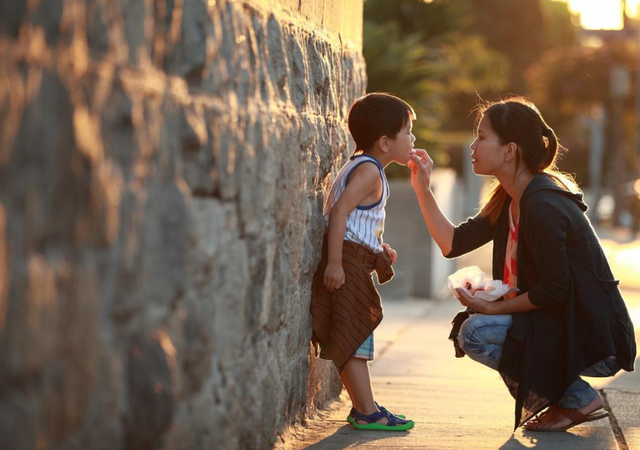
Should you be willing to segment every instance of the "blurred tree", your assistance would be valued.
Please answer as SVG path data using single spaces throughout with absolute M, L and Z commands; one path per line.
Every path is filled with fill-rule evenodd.
M 576 173 L 578 181 L 585 181 L 587 168 L 586 163 L 589 143 L 585 136 L 585 131 L 577 121 L 595 106 L 600 104 L 610 110 L 612 102 L 610 75 L 613 66 L 617 65 L 628 68 L 631 73 L 630 80 L 636 80 L 635 73 L 637 53 L 635 46 L 623 39 L 615 39 L 599 47 L 577 46 L 553 49 L 546 52 L 540 60 L 529 69 L 526 75 L 532 96 L 544 114 L 547 121 L 557 130 L 563 144 L 571 149 L 560 164 L 561 168 L 565 167 Z M 633 98 L 629 97 L 624 106 L 622 129 L 625 136 L 631 136 L 634 124 Z M 632 164 L 632 148 L 627 144 L 623 150 L 626 159 Z M 608 133 L 606 149 L 611 148 L 611 127 Z M 605 166 L 611 158 L 605 156 Z
M 464 134 L 457 129 L 459 115 L 468 119 L 469 109 L 475 104 L 476 92 L 501 92 L 506 86 L 509 69 L 507 59 L 496 51 L 489 48 L 481 36 L 461 32 L 462 23 L 471 21 L 465 1 L 434 1 L 429 3 L 419 0 L 404 0 L 391 2 L 384 0 L 368 0 L 365 4 L 364 51 L 369 82 L 368 91 L 387 91 L 400 96 L 413 106 L 418 116 L 414 129 L 420 145 L 425 147 L 439 164 L 447 164 L 450 159 L 446 151 L 452 145 L 466 144 L 471 135 L 472 121 L 463 123 Z M 460 110 L 451 107 L 460 104 Z
M 379 24 L 396 23 L 403 34 L 419 33 L 427 41 L 435 37 L 446 35 L 452 31 L 460 29 L 465 20 L 468 20 L 468 7 L 466 1 L 437 0 L 429 2 L 421 0 L 398 0 L 394 1 L 384 0 L 367 0 L 364 4 L 364 20 Z
M 365 48 L 363 52 L 367 64 L 368 92 L 385 91 L 390 92 L 408 101 L 416 111 L 420 122 L 419 130 L 440 126 L 438 118 L 442 113 L 444 88 L 442 82 L 448 66 L 439 57 L 439 49 L 422 44 L 423 38 L 417 33 L 402 35 L 399 25 L 395 22 L 380 24 L 368 22 L 364 29 Z
M 456 169 L 461 166 L 462 157 L 470 139 L 474 118 L 470 112 L 480 98 L 493 99 L 511 92 L 527 94 L 526 69 L 550 48 L 569 47 L 576 42 L 576 28 L 566 3 L 548 0 L 435 0 L 428 2 L 421 0 L 367 0 L 364 5 L 364 52 L 369 80 L 368 91 L 387 91 L 398 95 L 410 102 L 419 116 L 414 128 L 420 145 L 425 147 L 439 164 L 451 163 Z
M 553 48 L 568 47 L 574 46 L 578 44 L 579 20 L 579 16 L 571 13 L 566 2 L 557 0 L 543 0 L 541 4 L 543 15 L 544 30 L 542 46 L 545 51 Z
M 618 48 L 608 46 L 599 48 L 575 47 L 553 49 L 545 53 L 543 57 L 528 70 L 527 76 L 529 87 L 533 97 L 541 108 L 547 109 L 546 118 L 557 126 L 561 126 L 569 123 L 581 112 L 588 111 L 595 103 L 606 102 L 610 99 L 609 75 L 612 65 L 616 62 L 622 62 L 630 57 L 630 53 Z
M 509 87 L 510 91 L 519 94 L 526 94 L 526 84 L 524 80 L 524 72 L 527 67 L 537 60 L 544 49 L 544 25 L 541 0 L 467 0 L 470 12 L 473 18 L 470 28 L 472 32 L 485 36 L 490 46 L 506 55 L 511 64 Z
M 488 47 L 483 37 L 478 35 L 464 35 L 460 33 L 452 33 L 447 40 L 442 43 L 441 52 L 448 68 L 446 80 L 447 88 L 447 114 L 444 128 L 449 130 L 464 129 L 469 129 L 469 119 L 473 124 L 473 116 L 470 120 L 470 111 L 477 103 L 480 97 L 493 98 L 502 94 L 508 86 L 510 70 L 509 62 L 503 54 Z
M 439 130 L 433 133 L 434 139 L 442 148 L 446 148 L 446 160 L 441 161 L 461 172 L 463 164 L 469 163 L 468 157 L 469 153 L 468 148 L 472 135 L 476 115 L 472 111 L 482 97 L 492 99 L 501 96 L 508 87 L 510 70 L 509 62 L 503 54 L 488 47 L 485 40 L 482 36 L 470 34 L 452 33 L 442 47 L 442 54 L 449 70 L 445 81 L 447 89 L 446 102 L 446 113 L 443 118 L 443 123 Z

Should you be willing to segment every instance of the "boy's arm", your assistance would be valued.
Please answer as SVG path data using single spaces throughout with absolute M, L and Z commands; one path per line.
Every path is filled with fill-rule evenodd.
M 328 236 L 328 260 L 324 275 L 324 284 L 329 294 L 344 284 L 344 271 L 342 267 L 342 245 L 346 231 L 346 220 L 348 215 L 367 197 L 375 193 L 380 192 L 382 187 L 379 169 L 374 164 L 362 163 L 354 169 L 346 188 L 336 203 L 331 209 L 329 217 Z

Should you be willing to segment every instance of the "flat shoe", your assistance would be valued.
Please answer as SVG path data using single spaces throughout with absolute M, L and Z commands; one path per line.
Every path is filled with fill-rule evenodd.
M 608 417 L 609 413 L 601 408 L 586 415 L 575 409 L 571 409 L 563 408 L 557 405 L 551 405 L 547 410 L 534 419 L 526 423 L 523 428 L 528 431 L 545 432 L 561 432 L 566 431 L 573 427 L 582 423 L 598 420 Z M 549 428 L 535 426 L 541 423 L 541 419 L 551 412 L 557 412 L 573 421 L 569 425 L 559 428 Z

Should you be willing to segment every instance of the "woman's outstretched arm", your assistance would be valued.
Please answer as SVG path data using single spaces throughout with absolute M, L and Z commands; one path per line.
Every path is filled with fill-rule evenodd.
M 454 226 L 444 214 L 438 205 L 430 186 L 430 179 L 433 166 L 433 162 L 425 150 L 421 149 L 416 149 L 415 154 L 411 156 L 408 166 L 411 170 L 411 183 L 416 195 L 424 218 L 427 226 L 432 236 L 445 256 L 450 254 L 452 250 L 454 233 Z

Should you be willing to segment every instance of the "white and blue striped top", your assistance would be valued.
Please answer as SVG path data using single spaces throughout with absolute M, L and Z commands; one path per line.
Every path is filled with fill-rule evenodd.
M 386 203 L 389 196 L 389 186 L 383 169 L 380 163 L 372 156 L 362 154 L 356 156 L 342 167 L 333 185 L 324 208 L 324 218 L 328 226 L 330 211 L 344 191 L 352 172 L 358 165 L 369 162 L 374 163 L 379 169 L 383 187 L 381 198 L 374 204 L 363 206 L 358 206 L 349 214 L 347 218 L 345 239 L 368 247 L 375 253 L 381 253 L 383 249 L 382 245 L 383 241 L 382 237 L 384 229 Z

